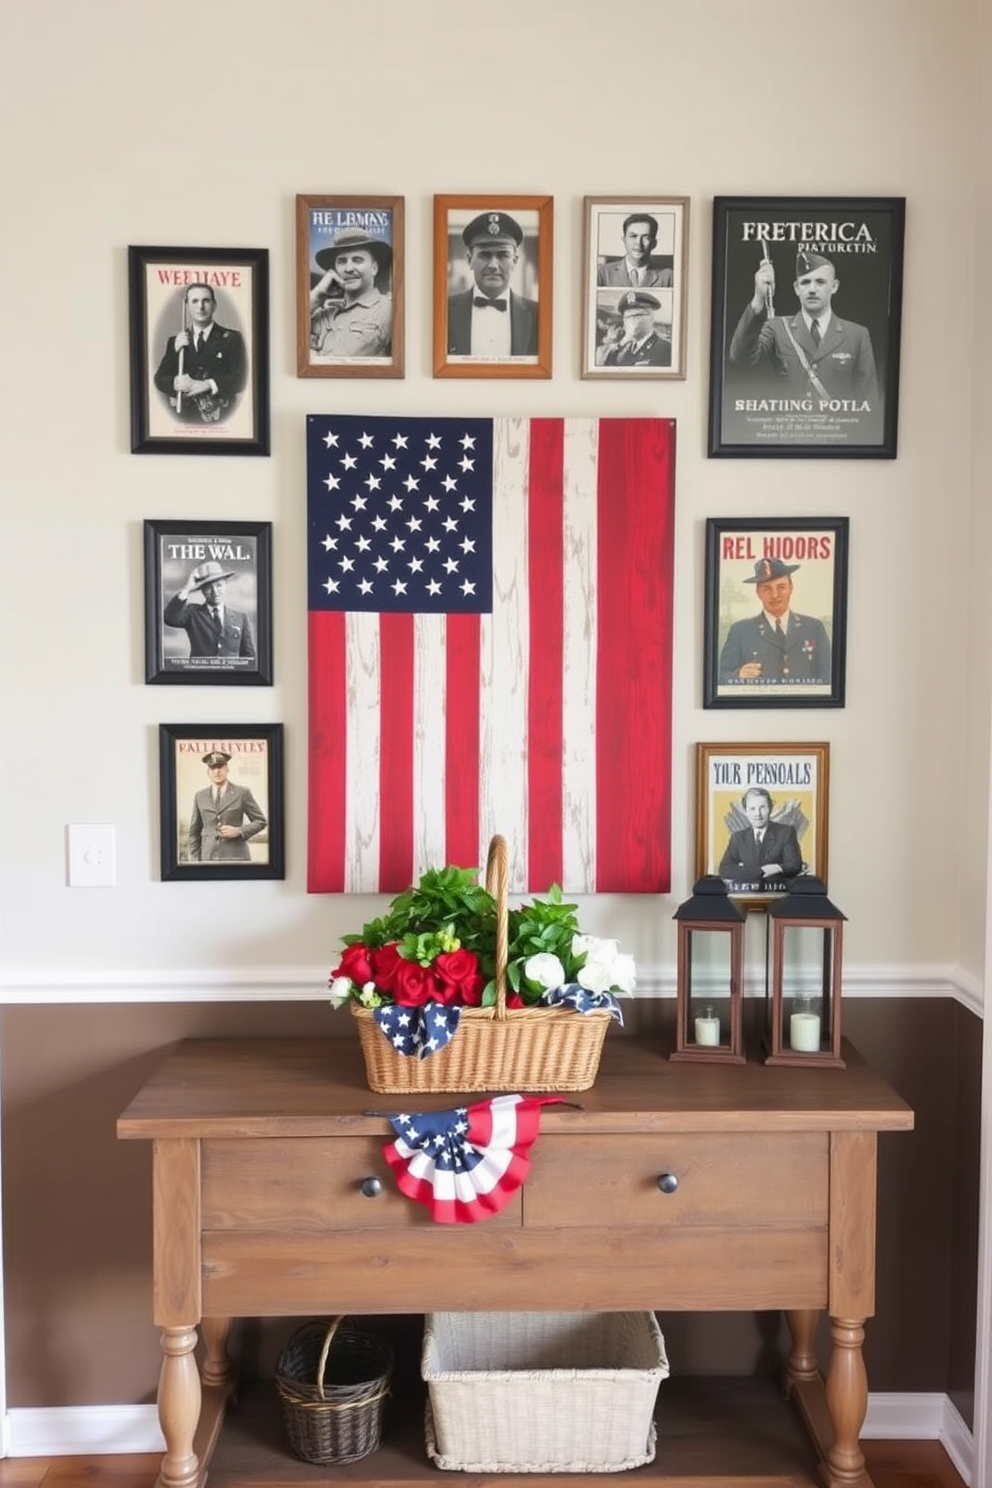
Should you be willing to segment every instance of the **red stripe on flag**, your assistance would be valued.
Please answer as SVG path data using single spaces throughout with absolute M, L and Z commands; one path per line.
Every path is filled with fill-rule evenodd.
M 448 615 L 446 622 L 446 688 L 444 772 L 446 863 L 469 866 L 478 865 L 482 849 L 480 839 L 480 616 L 476 614 Z
M 379 888 L 382 893 L 395 893 L 409 886 L 413 879 L 413 848 L 414 672 L 414 615 L 395 613 L 380 615 L 380 727 Z
M 309 797 L 308 828 L 308 893 L 341 893 L 344 889 L 346 770 L 347 759 L 345 614 L 338 612 L 316 612 L 309 615 Z
M 600 424 L 598 472 L 597 665 L 597 891 L 664 892 L 670 888 L 670 844 L 672 588 L 672 504 L 670 500 L 674 425 L 659 420 L 602 420 Z
M 545 885 L 563 882 L 563 657 L 564 635 L 563 533 L 564 425 L 562 420 L 538 419 L 531 421 L 528 482 L 529 693 L 527 715 L 527 767 L 527 883 Z

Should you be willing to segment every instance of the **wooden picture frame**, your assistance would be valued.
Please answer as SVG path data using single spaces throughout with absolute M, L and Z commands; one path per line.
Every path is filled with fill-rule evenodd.
M 131 453 L 142 454 L 266 455 L 270 454 L 268 250 L 129 246 L 128 251 L 130 358 Z
M 849 518 L 707 518 L 705 532 L 704 663 L 703 708 L 791 708 L 844 707 L 846 685 L 846 630 Z
M 896 458 L 897 448 L 905 198 L 717 197 L 714 201 L 713 258 L 708 455 L 712 457 Z
M 435 195 L 434 206 L 434 376 L 440 378 L 550 378 L 552 374 L 553 286 L 553 200 L 551 196 L 497 195 Z
M 685 379 L 686 372 L 687 269 L 690 201 L 688 197 L 589 197 L 584 197 L 584 262 L 580 375 L 583 379 L 642 380 Z
M 145 679 L 147 684 L 182 685 L 271 685 L 273 680 L 272 609 L 272 523 L 151 520 L 144 521 Z
M 401 378 L 405 375 L 404 248 L 404 198 L 400 196 L 362 196 L 296 195 L 297 375 L 302 378 Z
M 163 724 L 159 726 L 161 879 L 165 881 L 281 879 L 285 878 L 283 760 L 283 726 L 279 724 L 193 724 Z M 219 800 L 213 800 L 213 786 L 223 786 Z M 207 762 L 224 758 L 226 763 L 215 768 Z
M 696 745 L 696 880 L 707 874 L 717 874 L 727 883 L 730 896 L 747 908 L 758 908 L 786 892 L 796 877 L 808 873 L 827 883 L 829 748 L 828 743 L 748 743 L 701 743 Z M 753 841 L 755 825 L 768 833 L 760 845 Z M 759 805 L 762 796 L 770 802 L 767 812 Z M 747 797 L 757 798 L 748 811 Z

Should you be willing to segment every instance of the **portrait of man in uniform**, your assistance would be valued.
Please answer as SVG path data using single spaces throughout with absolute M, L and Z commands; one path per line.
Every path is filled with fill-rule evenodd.
M 735 707 L 842 706 L 844 700 L 848 519 L 709 518 L 706 524 L 705 635 L 704 647 L 704 707 Z

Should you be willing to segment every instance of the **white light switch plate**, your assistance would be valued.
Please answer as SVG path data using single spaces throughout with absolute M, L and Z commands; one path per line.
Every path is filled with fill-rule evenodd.
M 68 885 L 74 887 L 103 887 L 116 885 L 116 860 L 115 829 L 113 825 L 69 825 L 67 829 L 68 839 Z

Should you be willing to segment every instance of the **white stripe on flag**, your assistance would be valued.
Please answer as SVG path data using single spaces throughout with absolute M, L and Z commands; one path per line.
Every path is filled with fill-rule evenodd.
M 412 828 L 414 865 L 442 867 L 444 855 L 439 848 L 445 841 L 445 721 L 448 701 L 446 695 L 446 672 L 444 663 L 447 621 L 445 616 L 420 614 L 414 618 L 414 706 L 413 819 Z
M 527 597 L 528 527 L 529 419 L 499 420 L 494 421 L 493 556 L 494 567 L 493 616 L 483 616 L 481 630 L 482 670 L 480 708 L 480 837 L 485 844 L 498 832 L 507 839 L 511 889 L 518 892 L 526 888 L 527 842 L 527 727 L 529 634 Z
M 563 880 L 576 892 L 596 892 L 595 824 L 596 820 L 596 781 L 597 493 L 598 421 L 586 419 L 565 420 L 564 439 L 565 506 L 564 519 L 563 778 Z
M 347 730 L 345 873 L 345 892 L 362 892 L 378 881 L 379 859 L 380 744 L 381 735 L 379 615 L 350 612 L 346 618 L 346 643 L 349 660 L 346 717 L 340 722 Z

